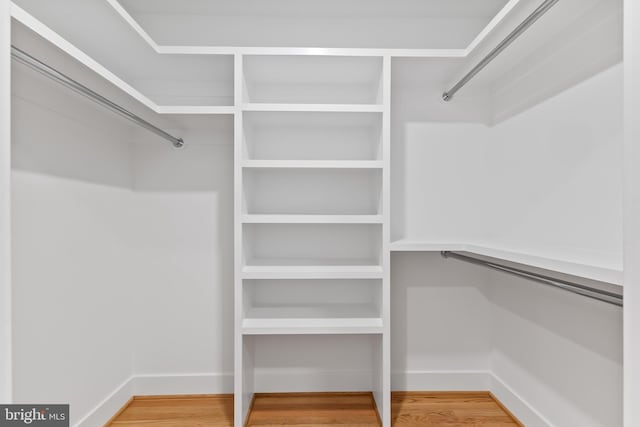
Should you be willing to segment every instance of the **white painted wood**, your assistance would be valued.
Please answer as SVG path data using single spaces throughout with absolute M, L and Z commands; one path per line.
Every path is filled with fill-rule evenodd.
M 243 241 L 241 217 L 243 210 L 243 177 L 241 162 L 244 156 L 243 143 L 243 117 L 240 111 L 242 99 L 243 83 L 242 56 L 236 54 L 234 58 L 234 96 L 236 112 L 234 119 L 234 396 L 234 423 L 236 427 L 243 426 L 248 412 L 253 393 L 251 386 L 252 382 L 248 378 L 254 374 L 245 368 L 250 366 L 242 334 L 243 296 L 243 282 L 242 271 L 244 262 L 243 253 Z
M 233 112 L 232 108 L 225 106 L 183 106 L 161 105 L 153 101 L 130 83 L 124 80 L 109 69 L 105 65 L 98 62 L 91 56 L 78 48 L 71 42 L 62 37 L 42 22 L 14 3 L 11 3 L 11 17 L 15 19 L 81 63 L 132 97 L 146 107 L 159 114 L 230 114 Z
M 0 5 L 0 314 L 0 402 L 12 402 L 12 391 L 13 385 L 12 372 L 12 309 L 11 260 L 11 70 L 10 47 L 11 42 L 10 19 L 10 4 L 8 0 L 1 0 Z
M 391 256 L 389 248 L 391 237 L 391 200 L 390 196 L 391 180 L 390 171 L 391 158 L 391 57 L 386 55 L 383 59 L 383 65 L 381 91 L 381 97 L 384 108 L 382 122 L 382 142 L 381 151 L 384 164 L 382 182 L 382 197 L 381 204 L 384 221 L 382 228 L 382 252 L 381 256 L 384 275 L 382 283 L 382 296 L 381 300 L 384 331 L 382 337 L 380 356 L 378 362 L 380 367 L 378 372 L 377 387 L 374 391 L 374 395 L 382 422 L 383 427 L 391 427 L 391 324 Z
M 478 255 L 486 256 L 548 270 L 571 275 L 623 286 L 623 271 L 592 265 L 581 264 L 569 261 L 541 256 L 530 253 L 525 253 L 502 248 L 475 244 L 401 240 L 400 240 L 391 243 L 391 251 L 404 252 L 425 252 L 458 251 L 467 252 Z
M 234 106 L 169 106 L 159 105 L 161 106 L 156 106 L 155 111 L 160 114 L 169 114 L 192 115 L 233 115 L 236 110 Z
M 261 266 L 243 266 L 240 276 L 244 279 L 379 279 L 383 277 L 383 271 L 382 267 L 374 265 L 322 265 L 292 266 L 265 265 Z
M 284 169 L 288 168 L 301 169 L 311 169 L 315 168 L 326 169 L 380 169 L 384 166 L 382 161 L 353 160 L 354 161 L 342 160 L 245 160 L 241 166 L 245 168 L 269 168 Z
M 66 40 L 43 23 L 12 2 L 11 5 L 11 16 L 63 51 L 67 53 L 92 70 L 127 93 L 147 107 L 155 111 L 157 107 L 151 100 L 110 71 L 104 66 L 76 47 L 70 42 Z
M 572 275 L 619 285 L 622 285 L 622 271 L 609 268 L 583 264 L 526 253 L 515 251 L 476 245 L 465 245 L 468 252 L 487 256 L 550 270 Z
M 463 58 L 467 56 L 467 49 L 378 49 L 356 48 L 329 48 L 285 47 L 244 47 L 222 46 L 196 46 L 184 45 L 182 46 L 160 46 L 158 50 L 159 54 L 183 54 L 206 55 L 226 55 L 238 53 L 244 55 L 288 55 L 311 56 L 345 56 L 349 57 L 358 56 L 363 56 L 367 57 L 389 55 L 393 57 L 422 58 Z
M 464 251 L 467 249 L 467 245 L 460 243 L 456 243 L 417 241 L 413 241 L 405 239 L 392 241 L 390 245 L 390 250 L 398 252 L 418 252 L 422 251 L 427 252 L 452 251 Z
M 297 111 L 304 112 L 379 112 L 383 111 L 383 105 L 355 104 L 278 104 L 256 103 L 244 103 L 242 110 L 245 111 L 262 111 L 267 112 L 271 111 L 288 112 L 295 112 Z
M 625 144 L 624 148 L 625 164 L 624 245 L 624 280 L 625 286 L 624 305 L 624 427 L 640 426 L 640 408 L 637 403 L 640 399 L 640 231 L 640 59 L 640 7 L 636 1 L 624 0 L 624 20 L 624 60 L 625 88 L 624 92 L 625 112 Z
M 511 10 L 522 0 L 509 0 L 505 5 L 494 17 L 487 25 L 470 44 L 466 47 L 467 54 L 473 51 L 507 16 Z
M 243 223 L 266 224 L 379 224 L 383 222 L 383 215 L 243 215 L 242 220 Z
M 297 317 L 276 319 L 272 318 L 263 317 L 261 318 L 247 318 L 243 320 L 243 335 L 308 335 L 331 334 L 380 334 L 383 332 L 382 319 L 378 318 L 340 318 L 336 317 L 324 318 L 303 318 Z M 283 309 L 278 308 L 279 311 Z

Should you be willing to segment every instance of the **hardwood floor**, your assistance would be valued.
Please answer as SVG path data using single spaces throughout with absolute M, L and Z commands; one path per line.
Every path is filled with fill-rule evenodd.
M 373 398 L 371 393 L 300 393 L 288 394 L 256 394 L 247 426 L 324 426 L 337 425 L 359 427 L 367 427 L 380 425 Z
M 392 396 L 392 426 L 455 427 L 459 426 L 470 427 L 507 427 L 522 426 L 489 392 L 454 392 L 450 393 L 394 392 Z
M 132 399 L 127 406 L 116 415 L 107 426 L 118 427 L 149 427 L 153 426 L 166 427 L 226 427 L 233 426 L 233 395 L 184 395 L 182 396 L 137 396 Z
M 338 425 L 357 427 L 380 425 L 371 393 L 288 393 L 284 394 L 256 394 L 247 426 L 281 426 L 316 427 Z M 512 427 L 523 426 L 487 392 L 393 392 L 392 397 L 392 426 L 397 427 Z M 113 427 L 229 427 L 233 425 L 233 395 L 187 395 L 181 396 L 160 396 L 134 397 L 107 425 Z

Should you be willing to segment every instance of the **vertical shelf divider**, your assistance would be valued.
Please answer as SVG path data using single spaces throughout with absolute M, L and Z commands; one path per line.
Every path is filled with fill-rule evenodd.
M 241 331 L 241 324 L 244 310 L 243 303 L 243 282 L 241 273 L 243 265 L 243 240 L 242 227 L 243 205 L 243 184 L 242 161 L 244 157 L 244 140 L 242 107 L 244 92 L 243 59 L 242 54 L 234 54 L 234 61 L 234 200 L 234 398 L 234 426 L 240 427 L 244 425 L 248 415 L 253 397 L 253 376 L 252 357 L 250 349 L 246 348 Z
M 382 288 L 382 299 L 381 304 L 382 308 L 383 330 L 381 347 L 381 356 L 379 366 L 378 395 L 374 392 L 383 427 L 391 427 L 391 383 L 390 338 L 390 228 L 390 157 L 391 121 L 390 114 L 391 106 L 391 58 L 388 54 L 383 59 L 383 67 L 381 79 L 381 93 L 383 109 L 382 122 L 382 158 L 383 162 L 382 183 L 382 207 L 381 211 L 383 220 L 382 229 L 382 244 L 381 253 L 383 273 Z

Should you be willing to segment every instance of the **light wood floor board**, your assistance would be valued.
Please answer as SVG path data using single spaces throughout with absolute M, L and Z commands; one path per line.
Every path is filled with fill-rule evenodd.
M 274 426 L 316 427 L 339 425 L 355 427 L 378 426 L 379 421 L 371 393 L 284 393 L 280 394 L 256 394 L 247 426 L 269 427 Z M 487 392 L 393 392 L 392 397 L 392 423 L 394 427 L 514 427 L 522 425 Z M 165 396 L 135 397 L 108 425 L 112 427 L 231 427 L 233 423 L 233 395 L 195 395 L 191 396 Z
M 167 427 L 228 427 L 233 425 L 233 395 L 180 395 L 176 396 L 135 396 L 128 405 L 109 425 L 113 427 L 148 427 L 152 426 Z

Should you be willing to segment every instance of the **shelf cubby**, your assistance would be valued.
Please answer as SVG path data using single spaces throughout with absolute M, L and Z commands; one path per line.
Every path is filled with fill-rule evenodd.
M 277 161 L 381 161 L 381 113 L 295 112 L 243 112 L 244 150 L 246 160 Z
M 382 328 L 381 307 L 381 280 L 245 280 L 244 285 L 244 301 L 243 334 L 252 335 L 275 334 L 305 334 L 380 333 Z
M 381 170 L 372 169 L 246 169 L 243 174 L 244 182 L 244 209 L 246 214 L 275 215 L 375 215 L 380 214 L 381 186 Z
M 254 104 L 324 104 L 381 105 L 381 90 L 382 58 L 378 57 L 299 56 L 289 55 L 249 55 L 244 57 L 244 102 Z
M 380 225 L 372 224 L 243 224 L 245 265 L 250 266 L 362 266 L 376 266 L 380 265 L 381 247 Z

